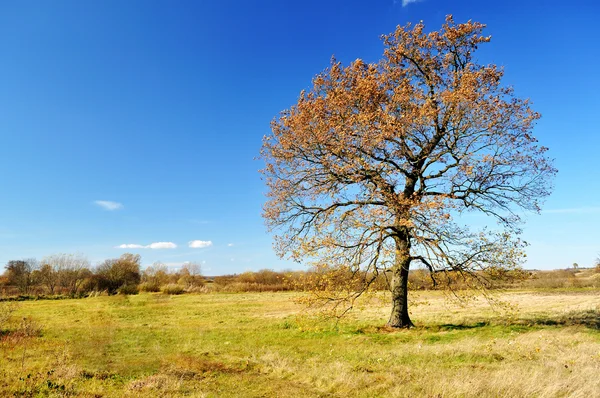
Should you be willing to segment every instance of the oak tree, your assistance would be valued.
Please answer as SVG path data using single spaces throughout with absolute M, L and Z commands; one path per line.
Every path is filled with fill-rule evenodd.
M 394 327 L 412 327 L 408 309 L 408 280 L 410 268 L 418 265 L 427 269 L 435 284 L 452 275 L 460 275 L 471 281 L 481 281 L 485 271 L 519 266 L 524 243 L 519 240 L 521 210 L 539 212 L 541 200 L 550 193 L 551 178 L 556 172 L 543 147 L 532 134 L 534 123 L 541 116 L 530 108 L 530 101 L 516 97 L 511 87 L 502 84 L 503 70 L 497 66 L 479 64 L 474 56 L 479 46 L 491 40 L 482 34 L 485 25 L 471 21 L 457 25 L 449 15 L 440 31 L 426 32 L 423 23 L 401 27 L 385 37 L 383 58 L 377 63 L 367 63 L 359 59 L 345 66 L 333 58 L 331 66 L 314 78 L 312 89 L 301 92 L 298 102 L 275 118 L 271 125 L 272 133 L 264 138 L 261 156 L 267 166 L 262 170 L 268 189 L 264 215 L 268 226 L 276 232 L 275 247 L 278 254 L 299 261 L 310 259 L 318 266 L 348 271 L 362 283 L 353 285 L 353 298 L 366 291 L 375 279 L 383 276 L 388 279 L 392 300 L 392 310 L 388 325 Z M 461 222 L 461 217 L 470 212 L 480 213 L 498 221 L 488 228 L 478 229 Z

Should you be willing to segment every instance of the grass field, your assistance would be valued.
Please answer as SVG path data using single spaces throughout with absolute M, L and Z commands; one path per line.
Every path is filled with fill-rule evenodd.
M 518 311 L 495 310 L 480 298 L 463 307 L 451 302 L 438 292 L 426 292 L 413 295 L 412 317 L 417 327 L 410 330 L 391 331 L 383 327 L 389 309 L 385 302 L 370 302 L 340 322 L 320 321 L 302 313 L 302 307 L 293 303 L 294 294 L 280 293 L 182 295 L 143 294 L 136 296 L 117 296 L 67 300 L 46 300 L 22 302 L 3 331 L 0 346 L 0 396 L 162 397 L 177 396 L 261 397 L 326 396 L 338 397 L 409 396 L 449 397 L 504 396 L 592 397 L 600 395 L 600 292 L 596 290 L 523 291 L 504 293 L 502 299 L 515 305 Z

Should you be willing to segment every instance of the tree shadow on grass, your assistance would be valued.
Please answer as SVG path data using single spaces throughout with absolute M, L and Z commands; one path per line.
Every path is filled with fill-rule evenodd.
M 600 309 L 589 309 L 591 310 L 577 311 L 573 311 L 556 317 L 540 316 L 532 319 L 522 320 L 534 325 L 551 326 L 584 326 L 591 329 L 600 330 Z
M 492 325 L 491 324 L 491 323 L 487 321 L 479 321 L 481 322 L 477 322 L 470 324 L 445 324 L 437 325 L 437 329 L 444 331 L 467 330 L 481 328 Z
M 595 330 L 600 330 L 600 309 L 589 309 L 591 310 L 573 311 L 562 314 L 540 314 L 532 317 L 511 319 L 494 319 L 469 323 L 452 324 L 450 323 L 430 326 L 426 328 L 434 331 L 449 331 L 470 330 L 491 327 L 504 326 L 513 329 L 521 329 L 525 330 L 531 328 L 547 326 L 581 326 Z

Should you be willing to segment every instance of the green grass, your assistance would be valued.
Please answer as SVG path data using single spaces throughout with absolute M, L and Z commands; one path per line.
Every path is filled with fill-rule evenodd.
M 465 308 L 448 302 L 437 292 L 421 293 L 414 301 L 422 303 L 412 310 L 416 329 L 395 331 L 384 328 L 388 307 L 382 304 L 366 303 L 364 309 L 339 322 L 314 320 L 292 301 L 294 294 L 278 293 L 182 295 L 147 294 L 52 301 L 20 302 L 11 328 L 0 344 L 0 396 L 79 396 L 100 397 L 145 396 L 424 396 L 592 396 L 600 390 L 598 374 L 600 367 L 599 295 L 576 291 L 556 293 L 516 292 L 504 297 L 520 307 L 520 312 L 500 312 L 478 299 Z M 26 316 L 41 328 L 41 335 L 19 336 L 17 320 Z

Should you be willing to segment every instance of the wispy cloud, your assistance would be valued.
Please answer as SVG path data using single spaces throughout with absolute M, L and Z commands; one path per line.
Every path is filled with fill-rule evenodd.
M 122 244 L 118 246 L 114 247 L 116 248 L 125 249 L 173 249 L 178 248 L 176 244 L 172 242 L 155 242 L 148 245 L 132 244 Z
M 179 270 L 186 265 L 190 264 L 192 262 L 190 261 L 184 261 L 182 262 L 161 262 L 161 265 L 173 270 Z M 207 263 L 204 259 L 203 261 L 199 261 L 202 266 L 202 270 L 210 270 L 210 268 L 207 268 L 203 266 Z M 145 269 L 153 265 L 154 264 L 147 264 L 143 265 L 144 270 Z
M 554 209 L 544 210 L 543 213 L 552 214 L 585 214 L 600 213 L 600 207 L 588 207 L 584 206 L 582 207 L 570 208 Z
M 128 249 L 142 249 L 147 247 L 142 245 L 136 244 L 122 244 L 120 245 L 115 247 L 115 248 Z
M 422 0 L 402 0 L 402 6 L 405 7 L 409 5 L 410 4 L 415 3 L 420 1 Z
M 156 243 L 151 243 L 151 244 L 147 246 L 147 248 L 154 249 L 173 249 L 177 248 L 177 245 L 175 243 L 171 242 L 154 242 Z
M 125 206 L 122 204 L 118 202 L 101 200 L 97 200 L 92 203 L 106 210 L 112 211 L 121 209 Z
M 232 243 L 228 243 L 227 247 L 228 245 L 228 247 L 232 247 L 235 245 Z
M 212 241 L 193 240 L 188 243 L 188 246 L 191 248 L 204 248 L 212 246 Z

